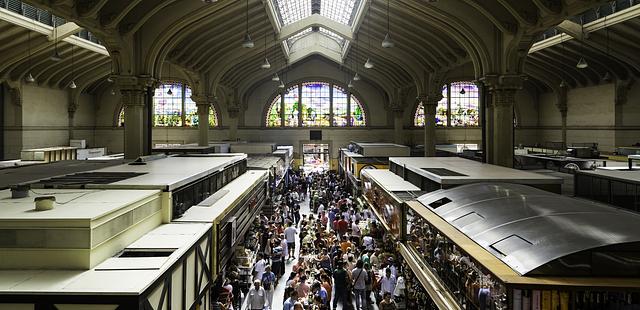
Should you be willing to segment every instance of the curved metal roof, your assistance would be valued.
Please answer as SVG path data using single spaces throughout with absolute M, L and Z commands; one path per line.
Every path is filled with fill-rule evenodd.
M 597 203 L 554 194 L 523 185 L 500 183 L 482 183 L 461 186 L 453 189 L 436 191 L 420 197 L 419 201 L 521 275 L 531 273 L 538 268 L 550 264 L 554 261 L 572 254 L 608 246 L 640 242 L 640 214 Z M 438 207 L 438 203 L 444 203 Z

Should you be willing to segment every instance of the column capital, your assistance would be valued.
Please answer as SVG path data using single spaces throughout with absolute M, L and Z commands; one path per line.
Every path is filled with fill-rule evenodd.
M 211 105 L 212 100 L 213 98 L 209 96 L 205 95 L 193 95 L 190 97 L 196 104 L 197 105 Z
M 146 91 L 150 87 L 154 87 L 158 84 L 158 80 L 150 76 L 144 75 L 137 76 L 129 75 L 114 75 L 110 77 L 114 80 L 114 83 L 118 88 L 121 92 L 126 91 Z
M 237 118 L 239 114 L 240 110 L 240 107 L 236 106 L 231 106 L 227 108 L 227 110 L 229 117 L 233 118 Z
M 488 89 L 489 91 L 504 90 L 518 90 L 522 89 L 525 76 L 517 74 L 505 74 L 501 75 L 495 74 L 490 74 L 483 77 L 479 79 Z

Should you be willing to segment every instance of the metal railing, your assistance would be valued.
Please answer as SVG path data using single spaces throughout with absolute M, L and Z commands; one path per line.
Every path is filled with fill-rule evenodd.
M 56 16 L 45 10 L 40 9 L 18 0 L 0 0 L 0 8 L 6 9 L 43 24 L 51 26 L 65 24 L 66 20 L 60 17 Z M 74 35 L 94 43 L 102 45 L 100 41 L 89 31 L 83 29 Z

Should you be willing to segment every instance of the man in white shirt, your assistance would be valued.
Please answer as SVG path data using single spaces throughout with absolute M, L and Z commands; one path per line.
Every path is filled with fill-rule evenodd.
M 294 260 L 295 258 L 295 243 L 297 232 L 298 234 L 297 230 L 293 224 L 289 224 L 289 225 L 285 230 L 284 232 L 286 241 L 287 241 L 287 247 L 289 255 L 288 259 L 293 257 Z
M 261 280 L 266 269 L 267 264 L 268 264 L 261 253 L 260 252 L 257 256 L 257 260 L 254 266 L 255 278 L 253 279 L 257 280 Z
M 375 242 L 373 238 L 369 235 L 365 235 L 363 238 L 363 244 L 366 248 L 368 250 L 374 250 L 374 242 Z
M 266 297 L 266 293 L 264 289 L 261 285 L 261 280 L 254 280 L 254 286 L 249 289 L 248 294 L 248 304 L 250 310 L 262 310 L 269 305 Z
M 324 205 L 322 203 L 318 206 L 317 213 L 320 214 L 325 210 L 325 209 Z
M 384 294 L 388 292 L 388 293 L 393 294 L 395 290 L 396 282 L 396 277 L 391 273 L 391 269 L 387 268 L 386 270 L 385 268 L 385 274 L 380 280 L 380 285 L 381 291 L 380 295 L 384 296 Z

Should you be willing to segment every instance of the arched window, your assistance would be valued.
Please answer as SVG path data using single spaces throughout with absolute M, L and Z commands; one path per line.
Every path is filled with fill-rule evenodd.
M 477 85 L 470 82 L 456 82 L 443 86 L 443 99 L 439 101 L 436 111 L 436 126 L 479 126 L 479 120 L 478 108 L 479 102 L 479 94 Z M 417 108 L 414 117 L 414 126 L 423 127 L 425 123 L 424 108 L 421 102 Z
M 359 99 L 340 86 L 325 82 L 310 81 L 292 86 L 284 91 L 284 97 L 278 95 L 271 103 L 267 111 L 266 122 L 266 127 L 326 127 L 331 126 L 340 127 L 355 126 L 353 127 L 366 126 L 366 117 L 364 108 Z
M 190 87 L 179 82 L 168 82 L 159 86 L 154 92 L 153 105 L 153 124 L 157 127 L 197 127 L 199 122 L 196 103 L 191 98 L 192 92 Z M 210 127 L 214 127 L 218 126 L 218 120 L 217 113 L 212 105 L 209 110 L 209 117 L 208 122 Z M 124 127 L 124 106 L 119 113 L 117 127 Z

